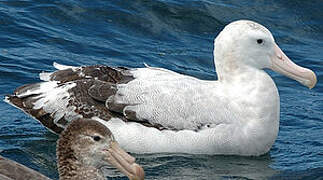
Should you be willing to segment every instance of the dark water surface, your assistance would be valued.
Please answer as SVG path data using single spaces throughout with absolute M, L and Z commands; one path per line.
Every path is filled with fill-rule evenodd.
M 317 73 L 318 83 L 314 89 L 310 90 L 287 78 L 275 73 L 270 72 L 279 89 L 281 100 L 281 116 L 279 136 L 269 154 L 259 157 L 217 156 L 178 154 L 163 154 L 135 155 L 146 171 L 146 179 L 303 179 L 323 179 L 323 14 L 323 1 L 304 1 L 298 0 L 272 1 L 268 0 L 252 1 L 170 0 L 148 1 L 141 0 L 105 1 L 100 0 L 84 1 L 69 0 L 63 1 L 26 1 L 0 1 L 0 93 L 1 97 L 12 92 L 17 86 L 38 81 L 38 72 L 54 70 L 51 63 L 56 62 L 69 65 L 83 65 L 102 64 L 116 66 L 143 67 L 143 63 L 153 66 L 166 68 L 204 79 L 216 80 L 212 52 L 214 38 L 225 25 L 234 20 L 243 19 L 251 19 L 264 25 L 272 31 L 279 45 L 291 59 L 298 64 L 310 68 Z M 1 155 L 8 157 L 35 169 L 57 180 L 55 148 L 57 137 L 48 131 L 37 122 L 19 110 L 0 100 L 0 143 Z

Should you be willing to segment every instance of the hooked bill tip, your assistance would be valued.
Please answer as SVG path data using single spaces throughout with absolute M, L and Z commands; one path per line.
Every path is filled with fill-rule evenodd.
M 312 81 L 309 82 L 312 82 L 308 85 L 309 89 L 310 89 L 314 88 L 317 82 L 317 78 L 315 73 L 312 71 L 311 70 L 312 76 Z

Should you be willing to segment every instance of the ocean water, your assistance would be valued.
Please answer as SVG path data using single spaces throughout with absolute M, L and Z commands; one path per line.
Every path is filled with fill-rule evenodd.
M 215 72 L 212 53 L 213 47 L 213 40 L 224 26 L 233 20 L 246 19 L 257 21 L 270 29 L 280 47 L 296 63 L 314 70 L 318 79 L 318 84 L 311 91 L 296 82 L 276 73 L 269 71 L 276 83 L 280 92 L 281 102 L 280 133 L 276 141 L 269 153 L 260 157 L 219 156 L 180 154 L 134 154 L 140 164 L 144 167 L 147 179 L 308 179 L 323 179 L 323 19 L 323 0 L 295 0 L 275 1 L 271 0 L 247 1 L 232 0 L 226 1 L 204 0 L 158 0 L 152 1 L 140 0 L 107 1 L 97 0 L 87 1 L 73 0 L 57 1 L 41 0 L 43 1 L 27 0 L 21 1 L 12 0 L 8 1 L 0 1 L 0 98 L 3 99 L 4 95 L 9 94 L 17 87 L 27 83 L 38 82 L 38 72 L 54 70 L 51 63 L 56 62 L 73 66 L 100 64 L 115 66 L 143 67 L 145 63 L 151 66 L 166 68 L 203 79 L 213 80 L 217 78 Z M 57 179 L 55 147 L 58 136 L 51 133 L 36 121 L 19 110 L 0 100 L 0 154 L 33 168 L 52 178 Z M 125 176 L 111 179 L 126 179 Z

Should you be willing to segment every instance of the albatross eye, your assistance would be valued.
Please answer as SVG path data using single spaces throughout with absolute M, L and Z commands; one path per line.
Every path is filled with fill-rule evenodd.
M 100 141 L 101 137 L 99 136 L 93 136 L 93 140 L 96 141 Z
M 260 44 L 264 43 L 263 42 L 263 40 L 261 39 L 257 39 L 257 43 Z

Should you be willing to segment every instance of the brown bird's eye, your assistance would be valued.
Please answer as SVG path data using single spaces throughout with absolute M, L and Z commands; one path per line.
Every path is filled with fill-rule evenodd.
M 257 43 L 260 44 L 264 43 L 263 42 L 263 40 L 261 39 L 257 39 Z
M 101 137 L 99 136 L 95 136 L 92 138 L 96 141 L 100 141 Z

